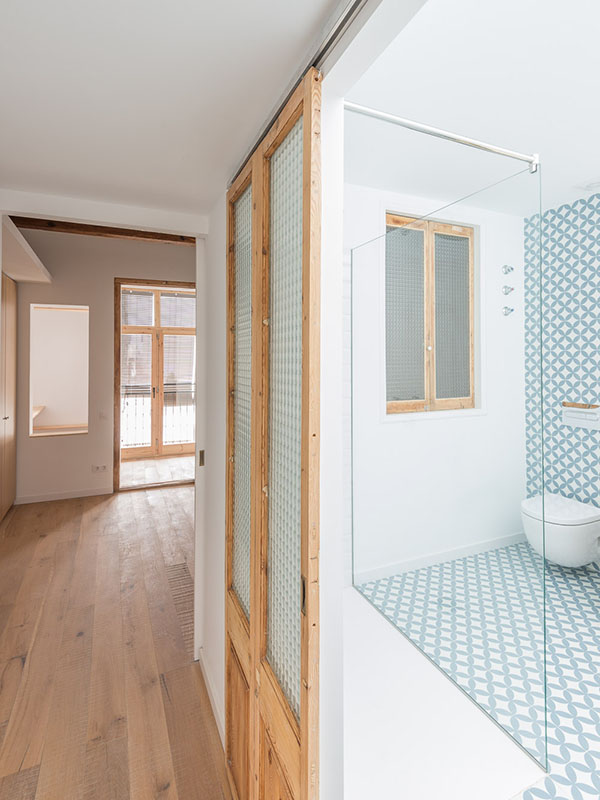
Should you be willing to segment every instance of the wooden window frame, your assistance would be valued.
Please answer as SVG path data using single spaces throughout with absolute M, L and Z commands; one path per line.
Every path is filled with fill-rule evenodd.
M 196 335 L 197 328 L 175 327 L 160 327 L 160 293 L 171 292 L 176 293 L 183 292 L 196 293 L 196 286 L 195 282 L 123 278 L 116 277 L 114 281 L 114 415 L 113 464 L 113 492 L 120 492 L 120 465 L 122 457 L 122 450 L 120 444 L 121 420 L 121 333 L 142 333 L 158 335 L 158 347 L 153 347 L 153 375 L 159 376 L 162 372 L 162 343 L 164 334 Z M 123 289 L 128 287 L 135 288 L 144 291 L 152 291 L 154 295 L 154 326 L 121 326 L 121 297 Z M 134 460 L 138 458 L 157 458 L 178 455 L 187 455 L 195 453 L 195 442 L 188 445 L 163 445 L 159 454 L 155 453 L 153 448 L 123 448 L 124 451 L 135 449 L 136 453 L 126 454 L 124 460 Z M 155 413 L 152 424 L 152 438 L 162 440 L 162 420 L 155 420 Z
M 421 219 L 386 211 L 386 232 L 388 227 L 410 227 L 411 229 L 424 231 L 424 344 L 423 351 L 424 355 L 425 397 L 417 400 L 395 401 L 387 400 L 387 380 L 385 385 L 386 397 L 386 411 L 388 415 L 395 414 L 473 409 L 475 405 L 474 329 L 474 227 L 470 226 Z M 466 238 L 469 242 L 469 358 L 470 394 L 464 397 L 436 398 L 436 352 L 435 327 L 435 234 L 443 234 Z

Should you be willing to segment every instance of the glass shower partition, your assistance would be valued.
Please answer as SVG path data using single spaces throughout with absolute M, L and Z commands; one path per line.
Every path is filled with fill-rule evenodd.
M 541 284 L 540 173 L 516 161 L 444 142 L 416 143 L 419 134 L 403 132 L 397 151 L 406 162 L 406 192 L 354 186 L 347 188 L 346 211 L 355 221 L 350 240 L 351 409 L 353 584 L 363 596 L 541 765 L 546 767 L 545 581 L 543 499 L 544 483 L 540 290 Z M 523 533 L 521 501 L 539 495 L 541 512 L 534 521 L 530 543 Z M 454 169 L 461 200 L 447 200 Z

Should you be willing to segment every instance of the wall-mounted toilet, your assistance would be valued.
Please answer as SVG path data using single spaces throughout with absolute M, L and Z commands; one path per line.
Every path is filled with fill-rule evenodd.
M 542 506 L 542 495 L 537 495 L 522 501 L 521 506 L 522 522 L 527 539 L 536 552 L 553 562 L 562 566 L 574 568 L 583 566 L 600 559 L 600 508 L 574 499 L 547 492 Z M 544 551 L 544 532 L 545 534 L 545 554 Z

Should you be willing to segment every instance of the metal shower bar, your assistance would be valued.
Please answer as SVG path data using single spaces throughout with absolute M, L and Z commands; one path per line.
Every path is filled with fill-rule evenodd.
M 489 152 L 526 162 L 530 165 L 530 172 L 535 173 L 540 163 L 539 154 L 525 154 L 521 153 L 447 131 L 428 125 L 410 120 L 388 113 L 347 101 L 344 103 L 345 109 L 354 113 L 384 121 L 415 131 Z

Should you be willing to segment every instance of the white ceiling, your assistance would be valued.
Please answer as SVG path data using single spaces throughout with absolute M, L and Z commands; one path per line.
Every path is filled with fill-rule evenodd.
M 72 0 L 3 0 L 0 44 L 0 187 L 202 214 L 207 213 L 338 4 L 339 0 L 144 0 L 104 0 L 95 3 Z
M 593 190 L 585 186 L 596 181 L 600 191 L 600 46 L 600 4 L 595 0 L 502 0 L 430 0 L 353 88 L 349 100 L 526 153 L 540 152 L 542 160 L 543 206 L 548 207 L 589 195 Z M 520 162 L 482 154 L 468 148 L 442 142 L 383 123 L 347 114 L 346 171 L 349 182 L 417 195 L 455 198 L 524 167 Z M 494 192 L 493 204 L 505 211 L 528 214 L 535 192 L 520 179 L 518 185 Z M 480 204 L 490 205 L 485 196 Z

